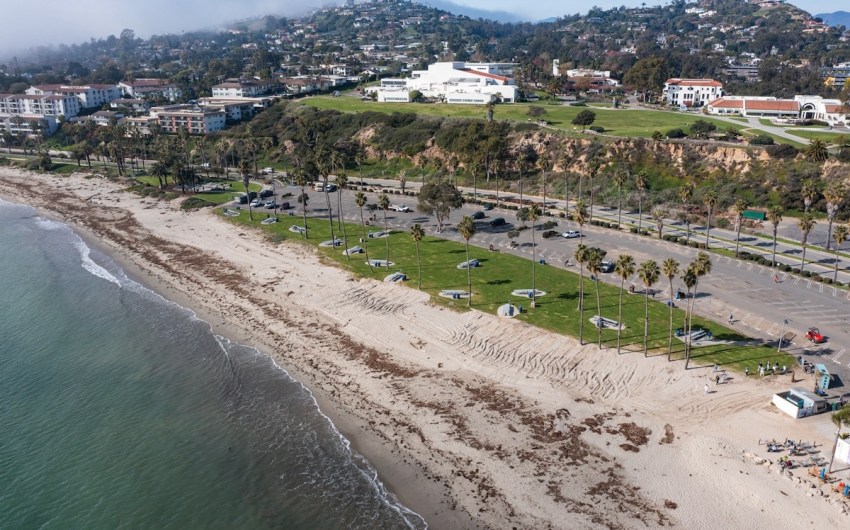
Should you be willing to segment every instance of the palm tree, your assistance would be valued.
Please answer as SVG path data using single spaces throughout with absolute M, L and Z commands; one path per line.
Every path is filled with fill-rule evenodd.
M 776 259 L 775 261 L 777 241 L 778 225 L 782 220 L 784 211 L 780 206 L 773 206 L 768 210 L 767 217 L 773 226 L 773 239 L 772 256 L 771 265 L 776 267 Z
M 587 263 L 588 270 L 596 279 L 594 283 L 596 292 L 597 312 L 598 349 L 601 349 L 601 336 L 602 326 L 601 303 L 599 288 L 599 284 L 601 280 L 599 276 L 602 270 L 602 262 L 607 252 L 595 247 L 589 248 Z
M 683 211 L 683 220 L 686 226 L 686 244 L 689 244 L 690 230 L 690 220 L 689 209 L 691 200 L 693 196 L 695 186 L 692 180 L 686 180 L 679 189 L 679 196 L 682 203 Z
M 249 188 L 250 184 L 251 174 L 251 170 L 250 166 L 247 161 L 240 161 L 239 167 L 239 171 L 242 176 L 242 180 L 247 198 L 248 202 L 248 206 L 249 216 L 250 220 L 253 220 L 251 205 L 251 197 Z
M 827 188 L 824 194 L 827 205 L 828 229 L 826 244 L 826 249 L 829 250 L 830 242 L 832 238 L 832 229 L 834 220 L 839 208 L 845 199 L 847 191 L 841 183 L 837 183 Z
M 653 259 L 642 263 L 638 272 L 641 279 L 645 287 L 644 295 L 645 301 L 644 335 L 643 340 L 644 355 L 647 356 L 648 350 L 648 328 L 649 324 L 648 309 L 648 304 L 650 288 L 658 281 L 660 272 L 659 266 Z
M 740 232 L 742 227 L 743 221 L 743 216 L 744 212 L 749 206 L 748 201 L 742 198 L 738 198 L 735 202 L 733 209 L 735 213 L 736 219 L 736 240 L 735 255 L 738 256 L 739 250 L 739 246 Z
M 622 211 L 622 187 L 628 178 L 630 172 L 628 166 L 618 169 L 614 174 L 614 180 L 617 185 L 618 211 L 618 230 L 622 229 L 621 217 Z
M 159 189 L 164 189 L 163 178 L 168 176 L 169 170 L 168 166 L 164 162 L 158 161 L 152 165 L 151 170 L 152 175 L 158 178 L 159 184 Z
M 826 144 L 820 139 L 816 138 L 812 140 L 805 150 L 805 155 L 809 160 L 820 163 L 826 161 L 829 155 Z
M 379 208 L 383 210 L 385 239 L 386 249 L 386 258 L 388 264 L 390 260 L 389 243 L 389 232 L 387 222 L 387 214 L 390 204 L 389 197 L 385 194 L 380 194 L 378 198 L 378 204 Z
M 810 179 L 804 182 L 802 186 L 800 194 L 803 199 L 804 205 L 804 212 L 808 212 L 812 204 L 817 197 L 818 191 L 813 181 Z
M 622 254 L 617 258 L 615 265 L 615 272 L 621 280 L 621 288 L 619 293 L 618 312 L 618 322 L 620 325 L 617 331 L 617 353 L 621 353 L 621 332 L 623 327 L 622 316 L 622 306 L 625 281 L 629 279 L 635 272 L 635 262 L 633 257 L 626 254 Z
M 572 214 L 572 218 L 579 226 L 579 231 L 580 237 L 583 237 L 583 227 L 588 221 L 588 214 L 586 206 L 583 199 L 579 199 L 576 203 Z
M 642 205 L 643 195 L 647 187 L 647 182 L 646 173 L 641 172 L 636 175 L 635 180 L 636 187 L 638 191 L 639 212 L 638 225 L 638 233 L 640 233 L 642 225 Z
M 803 272 L 805 264 L 805 257 L 806 253 L 808 236 L 816 224 L 813 214 L 809 212 L 804 212 L 800 217 L 798 221 L 798 227 L 802 233 L 802 253 L 800 271 Z
M 365 227 L 365 223 L 363 213 L 363 208 L 367 202 L 366 195 L 362 192 L 357 192 L 355 196 L 355 202 L 360 211 L 361 227 L 361 231 L 364 251 L 367 263 L 371 273 L 372 271 L 371 261 L 369 260 L 367 239 Z
M 836 225 L 835 229 L 832 235 L 832 238 L 835 244 L 835 260 L 834 264 L 835 268 L 834 273 L 834 282 L 837 282 L 838 266 L 839 262 L 838 255 L 841 244 L 845 242 L 850 234 L 850 227 L 847 225 Z
M 656 207 L 652 209 L 651 215 L 655 223 L 658 234 L 658 238 L 661 239 L 663 235 L 663 231 L 664 221 L 668 212 L 664 208 L 660 207 Z
M 531 222 L 532 248 L 533 257 L 532 262 L 532 299 L 531 306 L 536 308 L 536 252 L 535 229 L 535 223 L 540 217 L 541 211 L 538 205 L 533 202 L 529 208 L 528 208 L 526 217 Z
M 581 243 L 577 245 L 575 253 L 575 261 L 579 264 L 580 272 L 578 307 L 580 314 L 580 345 L 584 345 L 583 339 L 584 317 L 584 306 L 583 302 L 584 298 L 584 284 L 583 279 L 584 267 L 587 262 L 589 255 L 589 250 L 587 246 Z
M 669 310 L 669 326 L 668 349 L 668 363 L 671 359 L 672 351 L 673 325 L 673 296 L 673 280 L 679 272 L 679 264 L 674 258 L 666 258 L 662 264 L 662 273 L 668 280 L 670 289 L 669 294 L 668 308 Z
M 465 241 L 468 284 L 468 289 L 467 306 L 470 307 L 473 294 L 471 284 L 471 266 L 469 266 L 469 240 L 475 233 L 475 226 L 472 218 L 465 215 L 458 225 L 458 231 Z
M 420 242 L 423 238 L 425 233 L 421 226 L 417 223 L 412 226 L 411 231 L 411 235 L 414 241 L 415 241 L 418 270 L 418 289 L 422 290 L 421 289 L 422 272 L 421 268 L 420 249 Z
M 324 192 L 328 213 L 328 219 L 330 234 L 332 243 L 335 247 L 336 241 L 334 231 L 333 214 L 329 194 L 329 177 L 330 169 L 328 165 L 330 161 L 327 153 L 320 151 L 316 158 L 316 167 L 318 168 L 320 177 L 322 179 Z
M 695 301 L 697 294 L 698 283 L 700 278 L 710 273 L 712 269 L 712 264 L 709 253 L 704 252 L 700 252 L 695 260 L 689 266 L 689 268 L 695 276 L 693 287 L 693 296 L 691 297 L 689 315 L 687 319 L 688 324 L 687 329 L 687 334 L 690 338 L 693 311 Z M 687 340 L 688 346 L 686 350 L 686 369 L 688 368 L 690 352 L 690 340 Z
M 706 238 L 705 249 L 710 249 L 709 245 L 711 222 L 711 218 L 713 210 L 717 203 L 717 194 L 713 190 L 709 190 L 703 197 L 703 203 L 706 208 L 707 212 L 706 233 Z
M 304 238 L 308 239 L 307 209 L 307 205 L 309 198 L 305 192 L 305 188 L 309 183 L 309 179 L 303 169 L 299 169 L 296 173 L 294 179 L 295 183 L 300 189 L 300 196 L 298 199 L 302 206 L 302 211 L 304 226 Z M 244 162 L 240 162 L 241 165 Z
M 697 277 L 692 263 L 685 270 L 682 275 L 682 280 L 687 290 L 687 298 L 685 312 L 685 318 L 683 324 L 683 329 L 685 340 L 685 369 L 688 368 L 690 353 L 690 322 L 691 318 L 690 309 L 690 304 L 693 298 L 692 295 L 692 291 L 696 285 L 697 281 Z

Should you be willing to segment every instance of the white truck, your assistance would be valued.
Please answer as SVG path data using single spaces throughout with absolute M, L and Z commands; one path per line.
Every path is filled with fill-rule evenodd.
M 394 204 L 396 205 L 391 205 L 389 206 L 389 210 L 405 213 L 411 212 L 411 210 L 407 205 L 401 204 Z

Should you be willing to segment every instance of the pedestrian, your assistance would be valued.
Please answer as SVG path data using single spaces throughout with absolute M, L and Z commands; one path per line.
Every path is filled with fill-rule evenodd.
M 734 318 L 733 314 L 731 312 L 728 317 L 728 324 L 731 325 L 733 324 Z
M 709 392 L 709 386 L 707 382 L 704 387 L 704 393 L 706 396 Z
M 720 383 L 720 375 L 716 375 L 715 377 L 715 381 L 716 385 L 719 385 Z
M 718 365 L 715 363 L 713 366 L 713 372 L 717 372 L 718 370 Z
M 747 378 L 749 374 L 749 367 L 747 366 L 745 366 L 745 371 L 744 369 L 745 375 Z

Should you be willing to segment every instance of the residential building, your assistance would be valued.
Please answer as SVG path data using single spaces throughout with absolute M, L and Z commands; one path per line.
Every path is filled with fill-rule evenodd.
M 6 94 L 0 94 L 0 128 L 14 134 L 37 135 L 50 135 L 57 130 L 59 117 L 69 118 L 77 115 L 80 109 L 78 100 L 75 96 L 53 95 Z
M 700 107 L 723 96 L 722 83 L 712 79 L 691 79 L 671 78 L 666 81 L 662 93 L 662 97 L 668 105 L 679 107 Z
M 18 136 L 36 136 L 38 135 L 47 136 L 54 133 L 58 128 L 58 123 L 55 116 L 29 115 L 18 114 L 12 115 L 6 115 L 0 114 L 0 130 L 7 131 L 13 135 Z
M 850 62 L 846 62 L 830 67 L 821 68 L 821 76 L 824 80 L 826 85 L 841 91 L 845 87 L 847 82 L 850 77 Z
M 31 87 L 26 90 L 26 94 L 31 95 L 50 95 L 73 96 L 77 98 L 81 109 L 86 109 L 102 107 L 103 105 L 121 97 L 121 93 L 118 87 L 114 85 L 100 84 L 93 84 L 89 85 L 76 86 L 66 85 L 36 85 Z
M 223 129 L 226 122 L 226 112 L 220 109 L 212 108 L 203 108 L 187 105 L 173 105 L 162 107 L 153 107 L 150 113 L 155 116 L 163 133 L 175 133 L 182 128 L 187 129 L 190 134 L 206 134 Z
M 124 95 L 130 98 L 151 99 L 163 99 L 172 102 L 179 101 L 182 97 L 182 91 L 176 84 L 172 83 L 167 79 L 145 78 L 131 80 L 119 81 L 118 86 Z
M 410 92 L 415 90 L 421 92 L 424 97 L 437 99 L 453 104 L 485 104 L 497 98 L 507 103 L 516 102 L 517 90 L 513 77 L 515 63 L 488 63 L 440 62 L 428 66 L 428 70 L 419 70 L 411 72 L 411 77 L 402 79 L 381 79 L 381 87 L 376 92 L 378 102 L 408 102 Z
M 229 98 L 238 97 L 254 97 L 267 94 L 278 84 L 274 81 L 270 81 L 234 79 L 228 79 L 223 83 L 212 86 L 212 93 L 213 97 Z

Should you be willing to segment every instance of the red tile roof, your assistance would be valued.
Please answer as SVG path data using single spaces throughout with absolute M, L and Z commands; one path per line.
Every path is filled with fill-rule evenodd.
M 799 112 L 800 106 L 799 102 L 791 100 L 746 100 L 746 109 L 750 110 L 783 111 L 788 111 Z
M 729 99 L 719 98 L 709 103 L 710 107 L 719 108 L 743 109 L 744 105 L 743 100 L 733 100 Z

